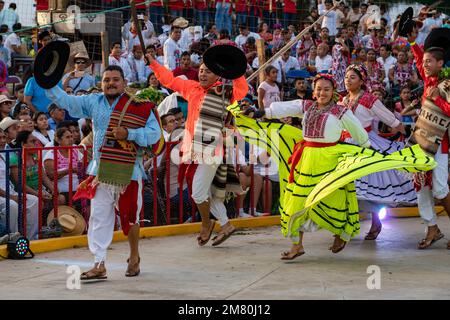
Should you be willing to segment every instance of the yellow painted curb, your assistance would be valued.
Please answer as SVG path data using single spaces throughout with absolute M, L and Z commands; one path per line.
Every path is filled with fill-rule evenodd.
M 419 212 L 418 207 L 401 207 L 397 208 L 387 208 L 387 215 L 391 217 L 418 217 L 420 216 Z M 435 211 L 436 211 L 438 215 L 446 215 L 446 213 L 445 209 L 441 206 L 435 206 Z
M 81 236 L 78 236 L 55 238 L 31 241 L 30 244 L 30 249 L 35 253 L 40 253 L 72 248 L 83 247 L 87 247 L 87 238 L 86 234 Z M 200 230 L 201 223 L 192 223 L 171 225 L 150 227 L 140 228 L 140 238 L 159 237 L 198 233 Z M 274 216 L 232 219 L 230 220 L 231 224 L 238 228 L 252 228 L 274 226 L 280 224 L 280 216 Z M 125 241 L 127 238 L 122 231 L 115 231 L 113 237 L 113 242 Z M 0 245 L 0 256 L 6 257 L 7 255 L 6 245 Z M 216 222 L 215 231 L 219 231 L 220 227 Z

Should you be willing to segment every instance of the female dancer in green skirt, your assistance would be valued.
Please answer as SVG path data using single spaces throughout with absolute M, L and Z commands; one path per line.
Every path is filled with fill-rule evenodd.
M 368 148 L 370 144 L 367 132 L 350 110 L 336 103 L 336 83 L 330 75 L 320 74 L 313 81 L 315 101 L 301 100 L 272 103 L 269 108 L 244 115 L 236 104 L 228 108 L 236 118 L 236 124 L 241 134 L 250 142 L 264 147 L 278 163 L 280 179 L 280 199 L 281 227 L 283 235 L 291 238 L 292 246 L 290 250 L 282 253 L 282 260 L 291 260 L 305 253 L 302 241 L 304 233 L 324 228 L 333 233 L 335 238 L 330 250 L 334 253 L 340 252 L 351 238 L 357 235 L 360 229 L 357 198 L 353 181 L 359 177 L 372 173 L 392 169 L 399 169 L 412 172 L 430 170 L 435 166 L 434 160 L 423 153 L 417 146 L 411 147 L 390 155 L 384 155 Z M 303 117 L 303 131 L 291 126 L 283 124 L 257 121 L 251 118 L 263 117 L 269 118 Z M 343 130 L 347 130 L 361 147 L 339 142 Z

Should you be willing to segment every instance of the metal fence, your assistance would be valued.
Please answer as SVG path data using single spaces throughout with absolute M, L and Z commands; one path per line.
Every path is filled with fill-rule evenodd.
M 0 186 L 0 190 L 4 188 L 5 194 L 5 205 L 4 209 L 5 221 L 5 228 L 7 233 L 11 233 L 10 226 L 10 209 L 11 205 L 10 192 L 11 182 L 9 178 L 10 176 L 10 160 L 11 154 L 16 154 L 17 159 L 18 163 L 22 163 L 22 154 L 20 149 L 6 149 L 4 150 L 0 150 L 0 161 L 4 162 L 5 168 L 5 186 Z M 23 199 L 22 192 L 22 185 L 20 184 L 14 189 L 18 194 L 18 230 L 22 230 L 22 231 L 26 229 L 26 225 L 23 224 L 23 217 L 22 203 Z M 22 179 L 22 173 L 19 169 L 19 181 L 23 180 Z M 3 208 L 0 209 L 3 210 Z

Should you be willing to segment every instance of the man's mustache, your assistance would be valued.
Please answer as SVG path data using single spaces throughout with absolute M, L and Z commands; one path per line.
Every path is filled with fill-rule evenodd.
M 115 86 L 108 86 L 107 89 L 117 89 L 117 87 Z

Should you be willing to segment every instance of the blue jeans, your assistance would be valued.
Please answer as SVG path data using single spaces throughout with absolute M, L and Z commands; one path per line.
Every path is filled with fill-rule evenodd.
M 289 26 L 287 25 L 293 24 L 294 26 L 295 22 L 296 14 L 294 13 L 287 13 L 285 12 L 283 16 L 283 27 L 286 28 Z
M 225 3 L 221 2 L 216 4 L 216 8 L 215 23 L 218 30 L 227 29 L 231 36 L 232 30 L 232 26 L 231 15 L 229 14 L 230 6 L 231 8 L 231 3 Z
M 174 18 L 174 19 L 179 17 L 183 17 L 183 11 L 182 9 L 180 10 L 170 10 L 170 15 L 171 13 L 172 18 Z
M 255 15 L 254 14 L 250 14 L 247 19 L 248 20 L 249 30 L 253 32 L 258 32 L 257 28 L 258 22 L 258 17 Z
M 263 19 L 268 25 L 270 29 L 272 28 L 276 21 L 276 13 L 274 12 L 271 13 L 267 10 L 266 9 L 263 13 Z
M 245 12 L 238 12 L 236 15 L 236 22 L 237 26 L 241 25 L 242 24 L 246 24 L 247 26 L 247 13 Z
M 162 19 L 164 15 L 164 8 L 162 7 L 151 7 L 150 10 L 150 20 L 153 24 L 155 29 L 155 33 L 159 35 L 160 34 L 162 33 L 162 23 L 163 25 Z
M 196 25 L 198 25 L 202 26 L 204 30 L 204 34 L 208 33 L 207 32 L 207 30 L 205 30 L 206 27 L 209 23 L 209 15 L 207 10 L 195 10 L 196 16 Z

